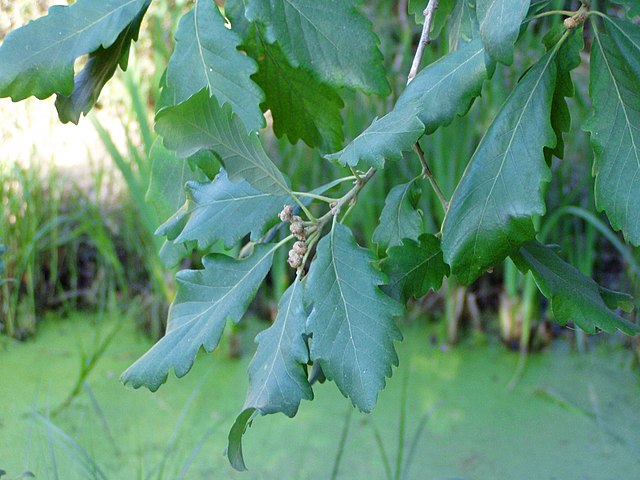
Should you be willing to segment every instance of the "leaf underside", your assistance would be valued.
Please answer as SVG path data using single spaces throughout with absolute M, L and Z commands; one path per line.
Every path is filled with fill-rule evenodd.
M 235 323 L 239 322 L 271 267 L 275 247 L 271 245 L 256 245 L 253 254 L 247 259 L 239 260 L 220 254 L 213 254 L 203 257 L 204 270 L 183 270 L 176 275 L 178 285 L 176 297 L 170 308 L 166 335 L 121 375 L 121 381 L 136 388 L 144 386 L 155 392 L 166 379 L 171 368 L 179 378 L 187 374 L 193 364 L 196 355 L 202 346 L 207 353 L 213 351 L 218 344 L 228 318 Z
M 393 110 L 383 117 L 374 121 L 370 126 L 341 151 L 325 156 L 330 160 L 349 166 L 384 168 L 385 160 L 401 160 L 403 152 L 410 151 L 422 135 L 431 133 L 441 126 L 449 124 L 458 115 L 464 114 L 469 108 L 473 99 L 480 94 L 483 81 L 492 73 L 492 65 L 486 66 L 484 50 L 480 41 L 476 40 L 424 68 L 407 87 L 399 98 Z
M 278 43 L 291 65 L 304 67 L 314 72 L 321 80 L 337 87 L 347 87 L 370 93 L 385 95 L 391 90 L 386 78 L 382 55 L 378 48 L 379 38 L 372 32 L 370 21 L 356 9 L 361 0 L 328 0 L 324 2 L 313 0 L 247 0 L 246 16 L 249 20 L 259 22 L 265 26 L 265 32 L 269 43 Z
M 544 185 L 551 179 L 551 173 L 545 161 L 543 147 L 555 147 L 556 138 L 550 122 L 550 115 L 556 72 L 553 52 L 549 52 L 535 65 L 527 73 L 508 98 L 481 141 L 453 195 L 442 229 L 442 246 L 445 260 L 451 267 L 452 272 L 464 284 L 469 284 L 482 273 L 513 252 L 523 243 L 534 238 L 533 216 L 545 214 Z
M 240 117 L 248 131 L 257 131 L 264 126 L 264 118 L 259 106 L 264 97 L 260 89 L 249 77 L 257 71 L 256 61 L 238 50 L 241 40 L 234 31 L 226 27 L 225 20 L 214 2 L 210 0 L 196 0 L 194 7 L 181 18 L 176 35 L 176 46 L 168 64 L 166 76 L 166 85 L 174 94 L 173 100 L 176 105 L 183 103 L 203 89 L 207 90 L 210 95 L 216 97 L 221 105 L 229 104 L 236 115 Z
M 629 296 L 601 289 L 591 278 L 585 276 L 577 269 L 564 261 L 551 249 L 533 240 L 523 245 L 513 257 L 518 268 L 524 272 L 531 271 L 538 286 L 543 295 L 551 301 L 551 305 L 556 321 L 563 325 L 571 321 L 588 333 L 594 333 L 599 329 L 610 333 L 618 329 L 627 334 L 632 335 L 640 333 L 640 325 L 635 324 L 615 314 L 609 307 L 617 306 L 621 301 L 623 306 L 628 302 Z
M 189 157 L 201 151 L 211 150 L 216 152 L 224 164 L 230 179 L 234 181 L 244 179 L 259 191 L 276 195 L 288 194 L 290 190 L 283 175 L 266 154 L 258 136 L 252 133 L 248 134 L 243 124 L 237 116 L 232 113 L 229 105 L 220 106 L 214 97 L 210 97 L 206 91 L 202 90 L 183 104 L 161 110 L 156 117 L 156 131 L 163 137 L 165 147 L 175 151 L 180 158 Z
M 74 89 L 74 63 L 77 58 L 96 51 L 100 48 L 107 49 L 114 44 L 120 35 L 147 6 L 149 0 L 80 0 L 71 6 L 51 6 L 47 15 L 9 33 L 0 47 L 0 97 L 11 97 L 14 102 L 33 96 L 43 99 L 57 93 L 67 96 L 71 95 Z
M 221 169 L 219 174 L 213 181 L 205 183 L 191 181 L 186 184 L 186 203 L 157 230 L 157 235 L 166 235 L 168 239 L 178 243 L 197 241 L 199 250 L 206 250 L 221 239 L 227 248 L 231 248 L 246 235 L 251 233 L 251 239 L 255 241 L 265 232 L 267 226 L 275 222 L 278 212 L 282 210 L 283 205 L 293 203 L 289 195 L 273 195 L 258 191 L 245 181 L 231 182 L 225 170 Z
M 319 363 L 327 379 L 333 380 L 344 395 L 350 398 L 354 405 L 364 412 L 370 412 L 375 405 L 379 391 L 386 385 L 385 377 L 392 376 L 392 365 L 397 365 L 398 361 L 393 342 L 401 339 L 401 334 L 394 322 L 394 318 L 402 314 L 402 306 L 377 288 L 385 282 L 384 275 L 371 266 L 373 258 L 369 251 L 358 246 L 350 230 L 342 224 L 335 224 L 331 232 L 319 241 L 316 257 L 310 268 L 306 284 L 305 299 L 313 307 L 307 322 L 307 333 L 312 335 L 310 356 L 312 361 Z
M 58 93 L 55 104 L 60 120 L 64 123 L 70 122 L 77 124 L 81 115 L 86 115 L 93 107 L 105 85 L 115 73 L 118 66 L 124 71 L 127 67 L 130 49 L 132 42 L 137 41 L 141 23 L 151 0 L 147 0 L 143 7 L 133 20 L 124 29 L 113 44 L 107 48 L 100 47 L 89 55 L 89 59 L 81 71 L 75 76 L 73 92 L 68 97 Z
M 243 433 L 254 411 L 263 415 L 281 412 L 291 418 L 296 415 L 301 400 L 313 400 L 313 393 L 303 366 L 309 362 L 309 352 L 303 336 L 307 317 L 303 302 L 303 285 L 297 278 L 283 295 L 278 304 L 278 314 L 273 325 L 256 336 L 258 348 L 249 366 L 249 386 L 242 413 L 238 416 L 236 423 L 241 422 L 235 428 Z M 228 455 L 235 469 L 242 470 L 246 469 L 242 455 L 241 435 L 229 436 Z
M 608 35 L 595 29 L 591 53 L 590 90 L 594 112 L 584 128 L 591 133 L 591 141 L 595 154 L 594 172 L 595 176 L 595 196 L 597 209 L 605 211 L 613 228 L 622 231 L 626 240 L 636 246 L 640 245 L 640 88 L 640 33 L 637 26 L 626 20 L 609 18 L 606 23 Z

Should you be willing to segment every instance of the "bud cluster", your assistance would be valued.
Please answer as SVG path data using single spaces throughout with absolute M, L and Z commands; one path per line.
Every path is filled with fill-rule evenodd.
M 290 232 L 298 238 L 293 247 L 289 252 L 288 263 L 292 268 L 301 269 L 303 266 L 304 257 L 308 249 L 306 242 L 306 233 L 302 218 L 299 216 L 293 214 L 293 207 L 290 205 L 285 205 L 283 209 L 279 214 L 279 217 L 282 222 L 290 222 Z

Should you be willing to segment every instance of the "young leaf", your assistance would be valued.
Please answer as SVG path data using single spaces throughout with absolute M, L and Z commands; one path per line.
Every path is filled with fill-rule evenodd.
M 550 121 L 550 114 L 556 71 L 553 52 L 549 52 L 535 65 L 527 73 L 508 98 L 479 145 L 453 195 L 442 229 L 442 245 L 445 261 L 451 266 L 452 272 L 464 284 L 469 284 L 483 272 L 510 254 L 521 244 L 534 238 L 535 233 L 532 217 L 545 213 L 544 184 L 550 181 L 551 173 L 544 159 L 543 146 L 554 147 L 556 140 Z
M 594 27 L 594 38 L 591 51 L 590 89 L 594 112 L 584 128 L 591 133 L 591 141 L 595 154 L 594 172 L 595 176 L 595 197 L 597 209 L 605 211 L 613 228 L 622 231 L 626 240 L 636 246 L 640 245 L 640 60 L 640 32 L 637 26 L 626 20 L 618 19 L 607 19 L 608 36 Z
M 107 49 L 116 42 L 119 36 L 147 6 L 148 0 L 80 0 L 71 6 L 52 6 L 47 15 L 9 33 L 0 47 L 0 97 L 11 97 L 14 102 L 33 96 L 42 99 L 56 93 L 68 96 L 74 91 L 74 62 L 78 57 L 97 51 L 100 47 Z
M 431 133 L 441 126 L 449 124 L 456 116 L 465 113 L 470 107 L 472 100 L 480 94 L 483 81 L 492 73 L 492 66 L 487 67 L 485 63 L 485 53 L 480 41 L 476 40 L 453 53 L 447 55 L 422 70 L 407 87 L 399 98 L 393 110 L 383 117 L 375 121 L 342 151 L 326 156 L 329 160 L 336 161 L 342 165 L 383 168 L 385 160 L 398 160 L 402 158 L 402 152 L 409 151 L 422 135 Z
M 264 231 L 269 222 L 276 219 L 277 213 L 287 204 L 293 203 L 289 195 L 273 195 L 259 191 L 243 180 L 234 183 L 229 180 L 225 170 L 221 169 L 217 177 L 211 183 L 190 182 L 186 184 L 186 203 L 164 224 L 157 231 L 157 235 L 166 235 L 168 239 L 178 243 L 196 241 L 199 249 L 206 250 L 218 240 L 222 240 L 228 249 L 249 233 L 252 233 L 252 240 L 256 240 Z
M 213 254 L 203 257 L 204 270 L 182 270 L 176 276 L 178 287 L 176 297 L 170 308 L 166 335 L 121 375 L 121 381 L 136 388 L 144 386 L 155 392 L 166 379 L 171 368 L 179 378 L 188 373 L 200 348 L 204 347 L 205 351 L 212 352 L 218 344 L 228 317 L 237 324 L 245 312 L 272 264 L 273 254 L 277 247 L 273 245 L 256 245 L 253 254 L 247 259 L 239 260 L 220 254 Z
M 163 138 L 166 147 L 177 152 L 178 156 L 184 158 L 204 150 L 213 150 L 220 156 L 232 181 L 244 179 L 259 191 L 276 195 L 288 194 L 290 190 L 283 175 L 268 157 L 257 135 L 247 133 L 240 119 L 232 113 L 228 104 L 220 107 L 214 96 L 210 97 L 206 91 L 202 90 L 186 102 L 178 106 L 161 110 L 156 116 L 156 130 Z
M 261 90 L 249 77 L 257 71 L 255 61 L 237 49 L 241 41 L 237 34 L 225 26 L 225 20 L 213 0 L 196 0 L 193 8 L 181 18 L 176 35 L 176 46 L 167 66 L 166 85 L 175 92 L 175 104 L 183 103 L 203 89 L 217 98 L 219 103 L 223 105 L 228 103 L 243 122 L 248 131 L 258 131 L 265 123 L 259 105 L 263 98 Z
M 571 124 L 570 111 L 566 102 L 565 98 L 574 96 L 575 90 L 571 75 L 571 71 L 579 66 L 581 62 L 580 53 L 584 46 L 582 28 L 577 28 L 569 36 L 557 52 L 555 60 L 557 69 L 555 86 L 551 114 L 551 123 L 557 139 L 555 148 L 545 148 L 545 157 L 548 165 L 550 164 L 552 154 L 561 160 L 564 156 L 564 146 L 563 133 L 569 132 Z M 562 24 L 548 32 L 543 41 L 548 50 L 552 50 L 566 30 Z
M 587 333 L 594 333 L 599 329 L 609 332 L 613 332 L 618 329 L 627 334 L 632 335 L 640 333 L 640 325 L 631 322 L 617 315 L 609 309 L 608 305 L 617 304 L 622 300 L 627 301 L 628 297 L 621 297 L 618 292 L 604 291 L 590 278 L 585 276 L 577 269 L 564 261 L 551 249 L 534 240 L 523 245 L 513 258 L 520 270 L 524 272 L 530 270 L 540 290 L 551 302 L 552 310 L 556 319 L 560 324 L 565 325 L 571 320 Z
M 405 302 L 412 297 L 419 298 L 423 296 L 431 289 L 436 291 L 440 289 L 443 278 L 449 275 L 449 266 L 444 262 L 439 239 L 432 234 L 422 234 L 417 241 L 406 239 L 400 244 L 389 249 L 388 256 L 381 263 L 382 269 L 389 277 L 389 284 L 382 286 L 383 290 L 392 297 Z
M 258 348 L 249 366 L 249 387 L 243 410 L 236 421 L 242 425 L 242 432 L 246 431 L 246 424 L 252 417 L 245 412 L 255 411 L 263 415 L 281 412 L 291 418 L 296 415 L 301 400 L 313 400 L 313 393 L 303 366 L 309 362 L 309 352 L 303 336 L 307 317 L 303 302 L 303 286 L 297 278 L 283 295 L 278 304 L 278 314 L 273 325 L 256 336 Z M 230 437 L 228 452 L 229 459 L 238 459 L 232 465 L 239 470 L 246 470 L 242 456 L 241 435 Z
M 452 13 L 451 18 L 448 23 L 449 35 L 449 51 L 457 51 L 460 46 L 470 42 L 479 37 L 479 25 L 476 12 L 476 0 L 458 0 Z
M 259 70 L 254 79 L 264 90 L 266 97 L 263 108 L 271 110 L 273 118 L 273 126 L 276 136 L 281 137 L 286 134 L 292 144 L 301 139 L 310 147 L 320 147 L 327 152 L 339 148 L 343 141 L 341 110 L 343 106 L 342 100 L 333 88 L 321 82 L 309 71 L 301 67 L 293 67 L 285 57 L 277 44 L 270 45 L 258 39 L 259 47 L 256 57 L 260 59 Z
M 477 14 L 480 29 L 479 33 L 488 54 L 497 61 L 510 66 L 513 62 L 514 45 L 519 33 L 520 27 L 529 9 L 530 0 L 476 0 Z
M 386 198 L 384 207 L 382 211 L 379 224 L 373 234 L 373 241 L 379 245 L 384 251 L 390 247 L 400 245 L 405 237 L 414 240 L 418 238 L 423 229 L 423 220 L 421 214 L 415 209 L 418 203 L 422 192 L 419 186 L 413 181 L 408 183 L 399 185 L 392 188 Z
M 398 365 L 398 359 L 392 341 L 401 339 L 401 334 L 393 319 L 403 313 L 401 305 L 383 293 L 378 286 L 384 283 L 384 275 L 371 266 L 373 258 L 369 251 L 358 246 L 350 230 L 342 224 L 335 224 L 332 230 L 318 243 L 317 256 L 311 265 L 306 285 L 305 298 L 313 307 L 307 322 L 307 330 L 312 336 L 310 357 L 312 361 L 319 363 L 327 379 L 335 381 L 341 392 L 352 400 L 353 404 L 362 411 L 369 412 L 375 405 L 379 391 L 385 386 L 385 378 L 392 375 L 392 365 Z
M 294 66 L 301 66 L 311 70 L 322 80 L 337 87 L 348 87 L 369 93 L 386 94 L 391 91 L 385 75 L 382 55 L 378 48 L 379 38 L 372 32 L 370 21 L 355 8 L 361 0 L 332 0 L 320 3 L 315 0 L 288 0 L 284 2 L 273 0 L 247 0 L 246 16 L 252 21 L 262 23 L 266 28 L 267 40 L 271 43 L 278 42 L 290 63 Z
M 70 122 L 77 124 L 81 114 L 86 115 L 95 104 L 104 86 L 114 74 L 119 65 L 124 72 L 127 68 L 130 48 L 132 42 L 137 40 L 141 23 L 151 0 L 147 0 L 145 4 L 134 19 L 124 29 L 113 44 L 107 48 L 100 47 L 89 55 L 89 59 L 81 72 L 75 76 L 73 92 L 68 97 L 58 93 L 55 104 L 60 120 L 64 123 Z

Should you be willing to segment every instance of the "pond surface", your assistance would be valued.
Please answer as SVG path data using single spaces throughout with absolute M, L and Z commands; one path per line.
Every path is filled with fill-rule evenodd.
M 47 318 L 34 341 L 19 343 L 4 339 L 0 345 L 0 468 L 13 478 L 28 470 L 39 479 L 269 479 L 330 479 L 350 407 L 332 383 L 316 386 L 316 400 L 303 403 L 295 420 L 279 415 L 258 418 L 245 436 L 245 456 L 250 472 L 233 472 L 223 454 L 229 429 L 244 400 L 248 355 L 240 361 L 229 360 L 224 352 L 200 356 L 192 372 L 182 379 L 171 378 L 157 393 L 125 388 L 118 381 L 119 374 L 149 347 L 149 342 L 128 323 L 120 329 L 74 401 L 53 419 L 49 414 L 66 398 L 76 381 L 82 352 L 91 353 L 96 337 L 104 338 L 116 322 L 80 312 L 67 319 Z M 401 364 L 381 395 L 373 415 L 352 414 L 336 479 L 386 479 L 384 462 L 375 433 L 385 449 L 390 470 L 395 474 L 403 388 L 406 384 L 406 416 L 403 479 L 536 480 L 627 480 L 640 479 L 640 384 L 638 372 L 631 369 L 631 354 L 614 346 L 599 346 L 581 357 L 560 341 L 546 352 L 530 356 L 524 375 L 513 390 L 505 389 L 515 370 L 517 356 L 498 345 L 464 345 L 445 351 L 430 342 L 426 327 L 407 327 L 404 342 L 398 345 Z

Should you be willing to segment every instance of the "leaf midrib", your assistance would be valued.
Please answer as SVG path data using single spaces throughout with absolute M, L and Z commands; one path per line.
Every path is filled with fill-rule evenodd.
M 549 56 L 546 63 L 534 85 L 528 97 L 515 125 L 512 130 L 512 134 L 508 144 L 504 151 L 502 160 L 499 167 L 489 192 L 485 199 L 482 211 L 476 229 L 473 248 L 473 257 L 476 258 L 476 254 L 479 236 L 489 202 L 492 198 L 493 191 L 498 180 L 502 173 L 508 154 L 511 149 L 516 133 L 520 128 L 523 116 L 529 107 L 535 93 L 551 62 L 555 56 L 555 54 Z

